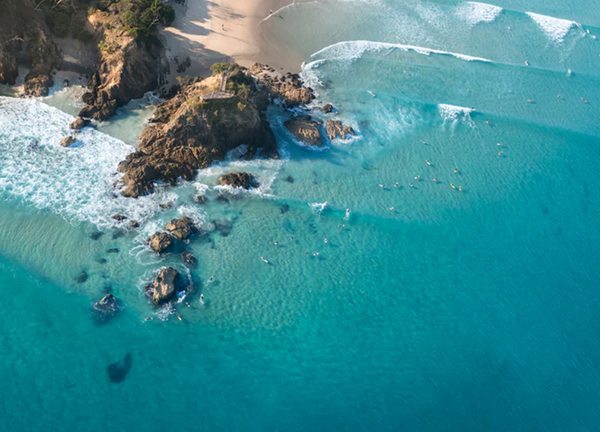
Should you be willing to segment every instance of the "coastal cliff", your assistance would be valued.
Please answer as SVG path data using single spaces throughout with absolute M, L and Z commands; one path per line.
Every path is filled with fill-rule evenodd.
M 174 11 L 166 1 L 140 0 L 49 0 L 45 1 L 25 0 L 0 0 L 0 84 L 16 85 L 22 67 L 28 71 L 23 80 L 23 93 L 27 96 L 47 96 L 49 87 L 54 84 L 53 76 L 57 70 L 69 70 L 91 75 L 88 85 L 90 90 L 82 100 L 88 105 L 81 110 L 80 116 L 102 120 L 112 117 L 118 107 L 158 87 L 160 75 L 165 68 L 162 46 L 156 34 L 157 25 L 168 25 L 174 18 Z
M 209 166 L 213 161 L 223 159 L 227 152 L 243 144 L 247 146 L 246 157 L 251 158 L 260 150 L 260 156 L 278 158 L 277 144 L 264 112 L 268 104 L 269 92 L 247 70 L 237 65 L 216 65 L 214 75 L 203 80 L 196 79 L 182 82 L 181 89 L 174 97 L 158 105 L 151 124 L 142 131 L 138 145 L 139 150 L 131 154 L 119 164 L 118 171 L 125 173 L 122 181 L 124 185 L 123 195 L 135 197 L 152 192 L 154 183 L 160 181 L 175 184 L 179 178 L 192 179 L 197 170 Z
M 118 4 L 113 4 L 103 10 L 98 9 L 92 12 L 87 18 L 98 41 L 97 46 L 97 67 L 88 84 L 90 91 L 83 96 L 83 101 L 88 105 L 80 111 L 80 116 L 103 120 L 110 118 L 115 113 L 117 108 L 127 103 L 132 99 L 141 97 L 147 92 L 157 88 L 160 75 L 164 68 L 163 61 L 163 48 L 160 42 L 150 30 L 142 34 L 138 32 L 125 29 L 123 21 L 127 22 L 127 15 L 119 9 Z

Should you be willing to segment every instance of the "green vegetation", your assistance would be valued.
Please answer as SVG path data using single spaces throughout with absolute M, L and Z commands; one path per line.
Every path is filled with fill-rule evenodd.
M 118 45 L 114 42 L 110 42 L 100 41 L 98 45 L 98 47 L 103 54 L 107 55 L 111 55 L 115 53 L 118 49 Z
M 60 38 L 63 38 L 68 36 L 70 32 L 71 22 L 71 17 L 65 13 L 60 12 L 56 13 L 52 13 L 50 16 L 50 26 L 54 35 Z
M 214 63 L 210 68 L 211 72 L 212 70 L 213 75 L 216 75 L 225 72 L 229 70 L 231 66 L 229 63 Z

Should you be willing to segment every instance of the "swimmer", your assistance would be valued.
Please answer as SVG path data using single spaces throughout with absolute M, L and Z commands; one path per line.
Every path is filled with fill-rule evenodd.
M 319 252 L 315 252 L 314 254 L 313 252 L 313 256 L 316 256 L 314 257 L 319 256 Z
M 588 103 L 587 100 L 582 97 L 580 97 L 580 99 L 582 102 L 587 104 Z
M 393 212 L 394 210 L 395 212 L 395 208 L 393 207 L 389 207 L 388 210 Z
M 394 187 L 398 187 L 399 183 L 397 181 L 394 185 Z
M 489 126 L 490 122 L 489 120 L 488 120 L 486 120 L 486 124 L 488 124 Z
M 180 314 L 178 313 L 176 313 L 177 318 L 181 321 L 182 321 L 182 318 Z
M 452 183 L 451 182 L 451 187 L 454 189 L 456 189 L 455 185 Z
M 525 65 L 528 66 L 529 66 L 529 62 L 527 61 L 525 61 Z
M 145 321 L 149 321 L 153 320 L 153 317 L 149 316 L 150 317 L 147 317 L 143 320 Z
M 431 164 L 429 160 L 426 160 L 427 165 L 431 166 Z
M 432 180 L 433 182 L 437 182 L 438 180 L 437 176 L 436 178 L 433 178 Z
M 417 180 L 421 177 L 418 175 L 417 175 L 413 178 L 416 180 Z
M 346 216 L 349 216 L 351 212 L 351 210 L 350 209 L 346 209 Z
M 462 186 L 459 186 L 458 190 L 462 192 Z
M 559 94 L 558 93 L 557 98 L 561 99 L 561 95 Z
M 384 188 L 385 188 L 385 185 L 383 184 L 379 184 L 379 187 Z
M 201 304 L 204 304 L 204 295 L 202 294 L 200 294 L 200 298 L 199 300 Z
M 280 242 L 276 241 L 274 243 L 275 246 L 279 245 L 279 243 Z
M 209 283 L 212 282 L 213 282 L 214 278 L 214 276 L 211 276 L 208 281 Z
M 326 237 L 324 240 L 324 243 L 328 243 L 328 239 Z
M 421 139 L 421 143 L 425 145 L 426 143 L 426 141 L 422 140 Z
M 529 103 L 532 103 L 533 102 L 532 99 L 527 99 L 528 104 Z
M 502 146 L 503 145 L 502 142 L 498 142 L 497 145 L 498 146 Z
M 185 303 L 187 307 L 191 307 L 190 303 L 189 302 L 185 302 Z
M 454 170 L 455 175 L 456 174 L 458 173 L 458 169 L 456 167 Z
M 409 183 L 410 188 L 411 187 L 414 187 L 413 183 Z
M 498 155 L 498 156 L 502 156 L 503 154 L 503 152 L 499 152 Z
M 308 255 L 309 253 L 309 252 L 307 249 L 305 252 L 305 255 Z
M 290 241 L 293 241 L 294 238 L 292 237 L 290 237 Z
M 343 224 L 338 224 L 338 228 L 342 228 L 346 226 Z
M 270 262 L 267 260 L 262 256 L 260 257 L 262 261 L 268 264 Z

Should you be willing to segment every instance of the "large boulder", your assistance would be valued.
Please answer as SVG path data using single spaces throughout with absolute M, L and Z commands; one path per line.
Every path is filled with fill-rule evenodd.
M 158 253 L 162 253 L 168 250 L 173 244 L 173 240 L 170 234 L 163 232 L 155 232 L 148 240 L 149 244 L 152 250 Z
M 347 136 L 354 136 L 355 132 L 352 127 L 348 126 L 344 126 L 341 121 L 337 120 L 328 120 L 326 124 L 326 128 L 327 134 L 330 140 L 336 139 L 337 138 L 346 139 Z
M 64 147 L 68 147 L 75 143 L 76 139 L 74 136 L 68 135 L 70 136 L 65 137 L 60 141 L 60 145 Z
M 46 74 L 40 74 L 28 78 L 24 85 L 24 93 L 27 95 L 37 97 L 43 97 L 49 95 L 49 89 L 53 84 L 53 80 L 51 76 Z
M 176 238 L 180 240 L 185 240 L 191 237 L 197 230 L 193 220 L 188 217 L 183 217 L 179 219 L 174 219 L 169 222 L 165 228 L 168 231 Z
M 312 146 L 322 146 L 322 137 L 319 130 L 319 122 L 313 120 L 310 116 L 302 115 L 303 116 L 298 116 L 286 121 L 284 125 L 294 136 L 296 139 Z
M 267 90 L 272 99 L 281 100 L 288 109 L 300 105 L 305 105 L 311 102 L 315 97 L 313 90 L 309 87 L 304 86 L 303 82 L 298 74 L 294 74 L 288 73 L 283 75 L 268 66 L 256 63 L 250 68 L 250 72 L 258 82 L 262 84 Z
M 177 288 L 176 286 L 180 277 L 179 273 L 171 267 L 167 267 L 160 270 L 152 283 L 147 285 L 145 288 L 146 293 L 155 305 L 161 305 L 167 303 L 175 296 Z
M 229 173 L 221 176 L 218 180 L 220 185 L 227 185 L 232 186 L 238 188 L 247 189 L 259 187 L 259 183 L 251 174 L 247 173 Z
M 89 120 L 87 120 L 81 117 L 77 117 L 70 125 L 70 129 L 76 130 L 80 130 L 89 125 Z

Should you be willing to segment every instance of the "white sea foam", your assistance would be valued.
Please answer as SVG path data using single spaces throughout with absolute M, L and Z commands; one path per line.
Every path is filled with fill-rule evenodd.
M 454 123 L 460 120 L 471 122 L 470 114 L 474 111 L 474 109 L 457 106 L 446 104 L 438 104 L 438 110 L 442 118 L 445 122 L 449 121 Z
M 433 54 L 452 56 L 459 59 L 467 61 L 478 61 L 491 63 L 492 61 L 484 58 L 471 56 L 463 54 L 416 46 L 359 40 L 357 41 L 346 41 L 337 43 L 329 46 L 313 54 L 311 58 L 319 58 L 328 60 L 339 59 L 356 59 L 360 58 L 367 52 L 378 52 L 398 49 L 406 52 L 413 51 L 426 56 Z
M 563 43 L 565 38 L 573 26 L 582 29 L 582 26 L 578 23 L 574 21 L 557 18 L 538 14 L 530 12 L 526 13 L 543 31 L 550 40 L 559 45 Z
M 455 16 L 465 21 L 470 25 L 473 26 L 479 23 L 490 23 L 496 20 L 503 10 L 501 7 L 485 3 L 467 1 L 458 5 L 455 11 Z
M 0 195 L 19 197 L 39 208 L 48 209 L 61 215 L 71 222 L 87 221 L 99 226 L 109 227 L 117 224 L 111 217 L 117 213 L 122 213 L 135 220 L 142 222 L 160 210 L 158 203 L 166 200 L 168 192 L 161 188 L 153 195 L 136 199 L 121 197 L 114 185 L 122 176 L 116 172 L 117 164 L 135 149 L 118 140 L 89 128 L 85 129 L 77 135 L 78 141 L 70 148 L 62 148 L 59 143 L 61 139 L 72 132 L 67 128 L 73 117 L 36 100 L 0 97 L 0 149 L 3 159 L 0 165 Z

